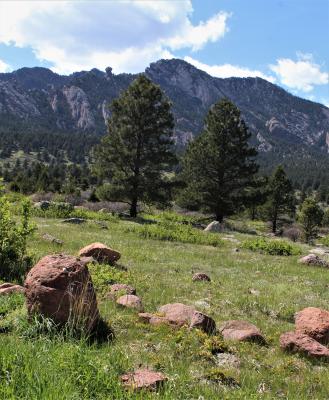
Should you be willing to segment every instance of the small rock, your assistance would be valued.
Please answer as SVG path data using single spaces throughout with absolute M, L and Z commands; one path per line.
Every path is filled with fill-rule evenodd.
M 108 263 L 112 266 L 116 261 L 120 259 L 121 255 L 119 252 L 112 249 L 108 247 L 101 243 L 96 242 L 89 245 L 83 248 L 79 251 L 79 256 L 82 257 L 92 257 L 97 261 L 100 263 Z
M 298 352 L 313 358 L 324 358 L 329 359 L 329 349 L 318 342 L 312 338 L 305 334 L 296 332 L 286 332 L 280 336 L 280 346 L 283 350 L 291 352 Z
M 217 366 L 225 368 L 233 368 L 237 369 L 240 368 L 241 363 L 239 358 L 233 354 L 229 353 L 217 353 L 215 357 L 216 357 L 216 362 Z
M 0 285 L 0 295 L 5 295 L 13 293 L 24 293 L 25 289 L 21 286 L 16 284 L 8 283 L 4 283 Z
M 63 220 L 63 223 L 80 224 L 85 223 L 86 221 L 85 219 L 81 218 L 72 218 L 74 217 Z
M 110 290 L 107 296 L 113 299 L 114 299 L 124 294 L 129 295 L 136 295 L 136 289 L 131 286 L 130 285 L 117 283 L 110 286 Z
M 300 263 L 312 266 L 329 267 L 329 263 L 323 259 L 322 259 L 317 255 L 312 253 L 299 259 L 299 261 Z
M 49 234 L 46 233 L 42 235 L 42 238 L 47 241 L 54 243 L 58 245 L 62 245 L 65 243 L 62 240 L 58 239 L 55 237 Z
M 325 310 L 318 308 L 312 307 L 308 307 L 299 312 L 295 316 L 295 322 L 296 332 L 302 333 L 307 335 L 311 337 L 317 341 L 323 344 L 329 344 L 329 312 Z
M 121 380 L 124 386 L 131 389 L 135 390 L 146 389 L 154 391 L 159 389 L 167 379 L 163 373 L 157 372 L 147 369 L 138 369 L 136 371 L 122 375 Z
M 211 280 L 209 276 L 205 273 L 195 273 L 192 278 L 192 281 L 206 281 L 210 282 Z
M 171 304 L 167 304 L 159 308 L 159 312 L 162 316 L 154 315 L 149 313 L 145 313 L 139 314 L 140 319 L 145 322 L 155 325 L 162 324 L 167 324 L 174 327 L 181 327 L 185 325 L 189 326 L 190 329 L 197 328 L 202 330 L 207 333 L 212 333 L 215 331 L 216 327 L 215 321 L 210 317 L 196 310 L 194 307 L 185 305 L 180 303 L 175 303 Z
M 206 232 L 223 232 L 224 230 L 224 225 L 217 221 L 213 221 L 203 230 Z
M 125 307 L 132 308 L 136 309 L 141 312 L 143 311 L 143 307 L 141 299 L 137 296 L 135 295 L 125 294 L 127 295 L 120 296 L 116 301 L 116 303 L 120 305 Z
M 101 209 L 97 212 L 102 213 L 107 213 L 110 211 L 108 209 L 104 208 Z
M 265 343 L 264 337 L 260 331 L 256 326 L 252 324 L 247 321 L 239 320 L 232 320 L 226 322 L 221 326 L 220 331 L 223 336 L 224 340 L 244 341 L 257 342 L 262 344 Z
M 260 292 L 258 290 L 251 288 L 249 288 L 248 291 L 248 293 L 256 296 L 259 296 Z

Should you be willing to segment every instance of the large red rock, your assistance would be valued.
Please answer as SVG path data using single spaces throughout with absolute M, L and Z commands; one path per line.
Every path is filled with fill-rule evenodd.
M 120 296 L 117 300 L 117 304 L 122 306 L 135 309 L 141 312 L 143 311 L 143 307 L 141 299 L 137 296 L 135 295 L 131 295 L 127 294 L 127 295 Z
M 57 255 L 49 255 L 42 258 L 29 272 L 25 281 L 25 293 L 27 301 L 27 307 L 29 315 L 40 314 L 45 317 L 53 319 L 57 324 L 63 324 L 70 322 L 73 326 L 86 328 L 88 331 L 93 329 L 99 319 L 99 314 L 96 297 L 91 278 L 87 267 L 85 263 L 75 257 L 61 254 Z
M 284 350 L 290 352 L 297 352 L 308 356 L 314 358 L 322 358 L 329 359 L 329 349 L 307 335 L 299 332 L 286 332 L 280 336 L 280 347 Z
M 220 331 L 224 339 L 224 340 L 243 341 L 248 341 L 255 342 L 264 343 L 265 341 L 264 337 L 259 329 L 254 325 L 247 321 L 239 320 L 231 320 L 226 322 L 221 326 Z
M 121 380 L 124 386 L 131 389 L 136 390 L 146 389 L 155 391 L 155 390 L 159 389 L 162 384 L 167 380 L 166 376 L 162 373 L 153 371 L 148 369 L 138 369 L 136 371 L 122 375 Z
M 319 342 L 325 344 L 329 344 L 329 312 L 325 310 L 318 308 L 312 307 L 308 307 L 299 312 L 295 316 L 295 324 L 296 332 L 303 333 L 313 338 Z
M 107 263 L 111 265 L 113 265 L 116 261 L 120 259 L 121 255 L 119 252 L 108 247 L 101 243 L 93 243 L 83 248 L 79 251 L 79 256 L 82 257 L 92 257 L 97 261 L 100 263 Z
M 194 307 L 185 305 L 180 303 L 175 303 L 171 304 L 167 304 L 159 308 L 159 314 L 161 315 L 156 315 L 148 313 L 143 313 L 139 314 L 140 319 L 145 322 L 155 325 L 162 324 L 167 324 L 176 327 L 180 327 L 186 325 L 190 328 L 197 328 L 202 330 L 207 333 L 211 333 L 215 331 L 216 327 L 215 321 L 210 317 L 196 310 Z
M 24 293 L 25 289 L 21 286 L 16 284 L 8 283 L 4 283 L 0 285 L 0 295 L 5 295 L 13 293 Z

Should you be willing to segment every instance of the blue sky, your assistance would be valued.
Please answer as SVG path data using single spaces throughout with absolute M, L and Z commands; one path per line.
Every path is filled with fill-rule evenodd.
M 114 73 L 143 71 L 150 63 L 161 58 L 179 57 L 215 76 L 221 77 L 236 76 L 260 76 L 282 86 L 293 94 L 329 105 L 329 0 L 143 0 L 89 1 L 0 1 L 0 72 L 10 71 L 26 66 L 46 66 L 59 73 L 67 74 L 79 70 L 112 66 Z

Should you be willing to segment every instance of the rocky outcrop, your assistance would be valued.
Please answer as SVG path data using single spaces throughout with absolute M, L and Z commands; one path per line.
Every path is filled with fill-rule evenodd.
M 120 259 L 121 255 L 118 251 L 112 249 L 101 243 L 96 242 L 89 245 L 83 248 L 79 251 L 79 256 L 82 257 L 92 257 L 97 261 L 100 263 L 107 263 L 111 265 L 112 265 L 117 261 Z
M 329 263 L 325 260 L 319 257 L 318 255 L 314 254 L 310 254 L 308 255 L 303 257 L 299 259 L 299 263 L 311 266 L 315 266 L 329 268 Z
M 187 326 L 191 329 L 196 328 L 200 329 L 207 333 L 212 333 L 215 331 L 216 327 L 215 321 L 210 317 L 198 311 L 194 307 L 179 303 L 175 303 L 171 304 L 167 304 L 159 308 L 159 314 L 144 313 L 140 313 L 139 316 L 142 321 L 153 325 L 166 324 L 174 327 L 178 327 Z
M 239 320 L 232 320 L 226 322 L 221 326 L 219 330 L 223 336 L 224 340 L 241 341 L 265 343 L 265 339 L 263 335 L 259 329 L 254 325 L 247 321 Z
M 155 391 L 159 389 L 167 379 L 165 375 L 160 372 L 156 372 L 149 369 L 139 369 L 135 371 L 125 374 L 121 376 L 121 380 L 124 386 L 130 389 L 135 390 L 147 389 L 150 390 Z
M 143 310 L 143 307 L 141 299 L 137 296 L 132 294 L 126 294 L 121 296 L 116 300 L 116 303 L 121 306 L 138 310 L 140 312 L 144 311 Z
M 81 88 L 75 86 L 63 87 L 63 93 L 66 98 L 68 104 L 70 109 L 72 118 L 75 122 L 78 129 L 85 130 L 91 130 L 95 128 L 95 122 L 93 114 L 86 94 Z
M 131 286 L 126 284 L 117 283 L 112 285 L 111 284 L 110 289 L 108 295 L 109 298 L 115 299 L 120 296 L 125 294 L 128 295 L 134 295 L 136 294 L 136 290 L 135 288 Z
M 0 285 L 0 296 L 14 293 L 24 293 L 25 289 L 21 286 L 16 284 L 10 283 L 4 283 Z
M 329 349 L 318 342 L 309 336 L 305 334 L 296 332 L 286 332 L 280 336 L 280 347 L 285 351 L 295 353 L 300 353 L 312 358 L 324 358 L 329 360 Z
M 318 308 L 313 307 L 309 307 L 302 310 L 295 315 L 295 325 L 296 331 L 307 335 L 311 337 L 317 341 L 323 344 L 329 344 L 329 312 L 325 310 Z
M 25 281 L 25 291 L 28 313 L 30 317 L 35 314 L 39 314 L 47 318 L 51 318 L 56 324 L 64 324 L 69 323 L 75 327 L 82 327 L 88 331 L 90 331 L 95 327 L 99 320 L 99 313 L 97 305 L 96 297 L 91 278 L 88 269 L 83 261 L 71 256 L 61 254 L 59 255 L 51 255 L 43 257 L 29 272 Z

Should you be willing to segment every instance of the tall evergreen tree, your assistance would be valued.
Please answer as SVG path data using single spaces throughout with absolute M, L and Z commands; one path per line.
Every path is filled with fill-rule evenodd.
M 294 193 L 293 188 L 291 182 L 287 177 L 285 172 L 282 166 L 278 166 L 269 181 L 268 190 L 269 188 L 269 194 L 268 201 L 266 205 L 267 214 L 272 224 L 272 232 L 276 234 L 278 220 L 281 214 L 286 212 L 290 212 L 294 211 Z
M 228 99 L 223 99 L 211 107 L 206 117 L 204 131 L 189 145 L 183 160 L 183 177 L 187 184 L 182 196 L 186 205 L 199 206 L 205 210 L 215 214 L 217 220 L 221 222 L 225 216 L 232 214 L 242 202 L 245 189 L 251 181 L 258 168 L 254 160 L 257 154 L 256 150 L 248 145 L 248 141 L 251 135 L 247 127 L 241 118 L 239 109 Z
M 109 120 L 109 133 L 102 140 L 100 145 L 96 147 L 94 153 L 95 171 L 109 182 L 109 199 L 128 202 L 130 206 L 130 215 L 136 218 L 138 202 L 143 201 L 147 203 L 166 203 L 168 199 L 168 189 L 170 185 L 170 181 L 166 173 L 176 162 L 176 158 L 173 152 L 173 129 L 174 125 L 173 118 L 170 108 L 171 104 L 159 87 L 151 82 L 146 76 L 140 75 L 121 96 L 111 104 L 111 116 Z

